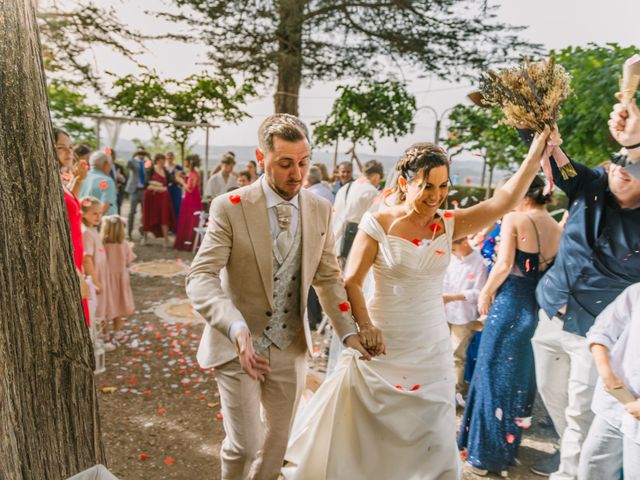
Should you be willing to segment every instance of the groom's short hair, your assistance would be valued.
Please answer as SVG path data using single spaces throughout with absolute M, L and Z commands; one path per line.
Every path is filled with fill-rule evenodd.
M 288 114 L 281 113 L 279 114 L 274 114 L 266 118 L 260 126 L 258 132 L 260 149 L 265 153 L 270 152 L 273 148 L 273 138 L 277 136 L 288 142 L 296 142 L 302 140 L 309 140 L 308 130 L 305 124 L 295 116 Z

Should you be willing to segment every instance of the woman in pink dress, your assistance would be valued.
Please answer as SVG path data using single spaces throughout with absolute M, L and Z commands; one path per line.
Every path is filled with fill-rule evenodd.
M 168 189 L 168 183 L 170 174 L 164 166 L 166 159 L 165 155 L 160 153 L 155 155 L 152 170 L 147 173 L 148 183 L 144 193 L 143 206 L 143 224 L 144 242 L 146 243 L 148 232 L 152 232 L 157 237 L 163 237 L 165 247 L 169 247 L 169 241 L 168 237 L 169 231 L 175 229 L 175 218 Z
M 112 215 L 104 218 L 100 234 L 106 254 L 107 264 L 107 274 L 106 281 L 109 294 L 107 301 L 105 319 L 113 321 L 113 335 L 110 341 L 117 346 L 125 341 L 125 336 L 121 330 L 127 316 L 134 312 L 134 304 L 128 269 L 135 258 L 130 243 L 125 241 L 125 223 L 119 215 Z M 107 321 L 107 330 L 110 328 Z
M 176 238 L 174 247 L 179 250 L 191 251 L 195 235 L 194 229 L 198 226 L 200 217 L 194 213 L 202 211 L 202 203 L 200 185 L 201 183 L 199 170 L 200 160 L 199 155 L 190 155 L 185 160 L 185 167 L 189 169 L 189 173 L 184 188 L 185 193 L 181 208 L 176 234 Z
M 69 135 L 61 129 L 54 128 L 53 132 L 57 157 L 59 164 L 65 204 L 69 222 L 74 262 L 80 280 L 83 296 L 82 303 L 86 323 L 90 326 L 90 319 L 87 299 L 88 293 L 88 286 L 84 280 L 83 271 L 83 259 L 84 253 L 81 228 L 82 222 L 82 217 L 79 200 L 72 190 L 74 186 L 78 187 L 87 174 L 86 163 L 73 166 L 73 148 Z

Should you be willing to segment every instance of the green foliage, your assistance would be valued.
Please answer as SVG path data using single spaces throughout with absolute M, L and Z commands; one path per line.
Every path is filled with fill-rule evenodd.
M 49 105 L 52 120 L 54 125 L 63 129 L 68 132 L 75 143 L 86 143 L 95 148 L 96 143 L 95 132 L 89 121 L 81 118 L 88 115 L 100 113 L 100 109 L 97 107 L 88 103 L 84 94 L 78 92 L 76 87 L 72 85 L 57 81 L 53 81 L 48 84 L 47 89 Z
M 89 54 L 94 46 L 105 46 L 137 64 L 135 57 L 138 53 L 135 49 L 142 50 L 144 40 L 154 38 L 135 31 L 126 26 L 119 18 L 114 8 L 102 8 L 90 1 L 72 0 L 61 5 L 56 2 L 46 2 L 49 4 L 38 9 L 38 24 L 41 41 L 45 69 L 49 78 L 53 78 L 77 84 L 87 84 L 100 94 L 104 92 L 93 64 L 94 59 Z
M 446 141 L 447 146 L 453 151 L 452 156 L 460 153 L 463 149 L 476 152 L 485 159 L 490 169 L 498 167 L 507 169 L 519 164 L 526 153 L 526 148 L 513 128 L 499 123 L 503 117 L 501 111 L 497 108 L 482 108 L 475 106 L 457 105 L 449 115 L 449 137 Z
M 313 132 L 316 144 L 321 145 L 331 145 L 339 139 L 345 139 L 351 142 L 354 150 L 357 144 L 361 142 L 367 142 L 375 151 L 376 147 L 376 140 L 383 137 L 392 137 L 396 139 L 414 131 L 413 119 L 416 109 L 416 101 L 414 96 L 408 93 L 404 85 L 396 81 L 387 80 L 379 82 L 371 81 L 362 81 L 354 86 L 339 86 L 340 95 L 335 101 L 328 117 L 323 121 L 313 123 L 314 128 Z
M 615 102 L 614 93 L 618 91 L 623 62 L 639 51 L 637 47 L 622 47 L 614 43 L 610 43 L 605 46 L 590 44 L 585 47 L 568 47 L 558 52 L 552 51 L 558 61 L 572 76 L 572 87 L 574 94 L 563 105 L 558 126 L 564 140 L 563 147 L 569 155 L 586 164 L 594 166 L 608 159 L 611 153 L 620 148 L 608 132 L 607 123 L 612 106 Z
M 116 111 L 126 115 L 136 117 L 195 123 L 212 123 L 216 118 L 235 123 L 249 115 L 240 108 L 250 96 L 255 94 L 253 87 L 248 82 L 238 86 L 234 79 L 228 76 L 213 76 L 203 73 L 190 76 L 183 80 L 161 79 L 155 72 L 146 72 L 140 75 L 130 75 L 117 79 L 113 84 L 115 92 L 107 102 Z M 194 127 L 181 125 L 169 125 L 170 136 L 180 147 L 182 157 L 190 134 Z
M 443 78 L 473 74 L 473 69 L 518 58 L 523 53 L 540 48 L 524 41 L 518 33 L 523 29 L 498 21 L 495 7 L 473 0 L 409 0 L 386 2 L 366 2 L 350 0 L 276 0 L 253 2 L 242 0 L 173 0 L 180 9 L 179 13 L 159 13 L 162 17 L 188 25 L 188 33 L 173 37 L 205 43 L 210 46 L 209 59 L 220 71 L 233 75 L 239 74 L 252 79 L 255 84 L 273 88 L 273 78 L 278 78 L 278 92 L 297 97 L 301 84 L 311 84 L 318 80 L 379 78 L 380 73 L 389 70 L 390 58 L 394 65 L 409 65 L 417 70 Z

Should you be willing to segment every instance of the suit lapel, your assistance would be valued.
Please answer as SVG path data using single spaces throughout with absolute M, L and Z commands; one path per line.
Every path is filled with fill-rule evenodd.
M 302 189 L 299 194 L 300 216 L 300 228 L 302 228 L 301 249 L 302 247 L 301 270 L 301 292 L 303 299 L 306 299 L 307 291 L 310 285 L 310 280 L 308 280 L 308 272 L 310 267 L 309 263 L 313 254 L 313 248 L 318 248 L 320 242 L 315 242 L 314 236 L 317 235 L 316 229 L 313 222 L 314 216 L 311 203 L 311 199 Z M 301 304 L 306 304 L 306 301 Z M 304 317 L 304 310 L 302 314 Z
M 245 195 L 242 204 L 242 208 L 250 238 L 266 295 L 270 305 L 273 309 L 273 273 L 272 244 L 266 201 L 260 181 L 256 181 L 249 189 Z

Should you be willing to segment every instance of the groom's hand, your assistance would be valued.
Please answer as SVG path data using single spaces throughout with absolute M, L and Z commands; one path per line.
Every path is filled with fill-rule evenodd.
M 256 354 L 253 345 L 249 329 L 245 327 L 246 328 L 240 328 L 235 338 L 236 348 L 239 356 L 239 360 L 242 368 L 251 378 L 257 381 L 264 382 L 266 373 L 270 371 L 268 360 Z
M 361 355 L 360 359 L 371 360 L 372 357 L 362 344 L 360 338 L 358 334 L 354 334 L 349 336 L 344 340 L 346 347 L 354 349 L 358 351 Z

